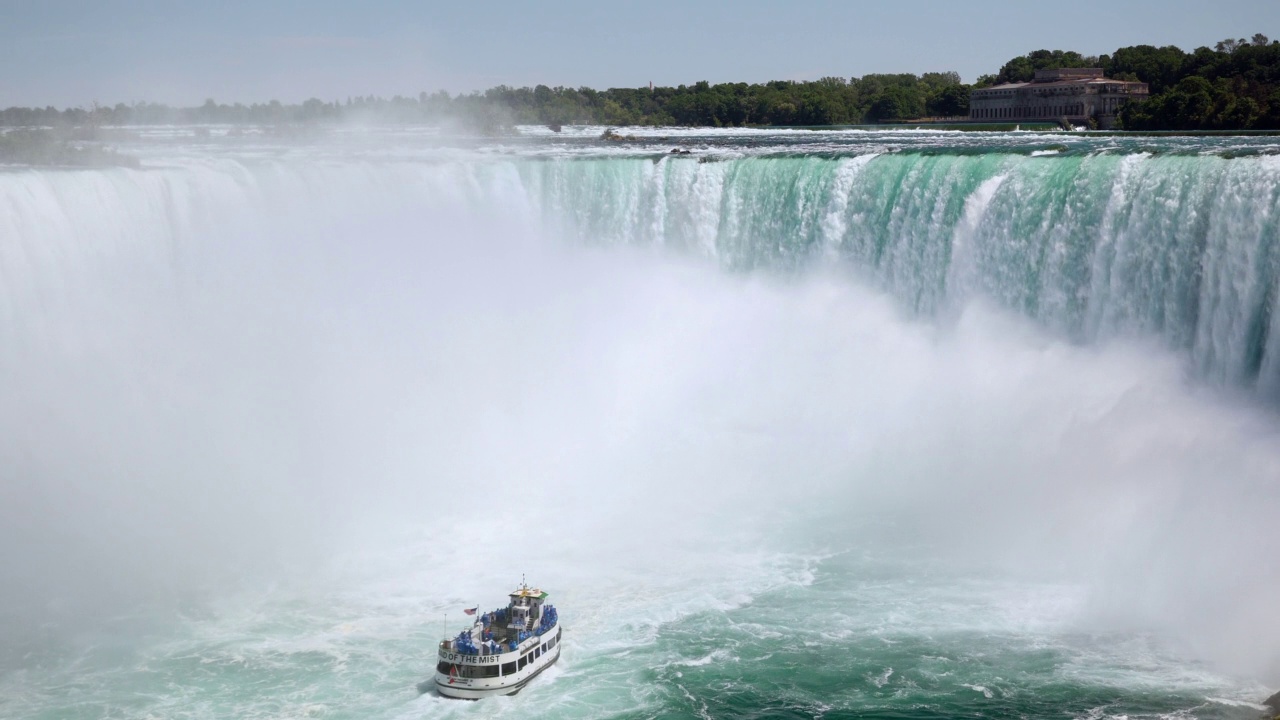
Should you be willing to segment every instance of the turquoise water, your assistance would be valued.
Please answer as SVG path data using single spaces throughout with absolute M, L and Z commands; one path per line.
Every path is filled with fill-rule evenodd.
M 815 717 L 1254 718 L 1280 676 L 1276 511 L 1280 504 L 1280 339 L 1274 304 L 1280 285 L 1280 148 L 1269 138 L 1137 138 L 1028 133 L 635 130 L 635 142 L 599 142 L 600 127 L 490 139 L 371 128 L 289 140 L 170 128 L 136 131 L 119 148 L 142 158 L 142 169 L 0 169 L 0 639 L 0 716 L 26 718 Z M 463 607 L 496 605 L 522 575 L 550 592 L 567 629 L 561 662 L 518 696 L 462 704 L 414 691 L 433 666 L 436 640 L 461 628 Z
M 813 156 L 726 159 L 711 163 L 612 159 L 530 164 L 520 169 L 542 203 L 571 218 L 582 239 L 672 246 L 708 255 L 731 269 L 794 268 L 841 262 L 867 273 L 914 311 L 930 314 L 978 292 L 1075 339 L 1091 342 L 1132 332 L 1155 335 L 1191 357 L 1199 373 L 1217 382 L 1248 385 L 1272 397 L 1280 380 L 1273 309 L 1278 262 L 1280 166 L 1275 155 L 1229 159 L 1217 154 L 1086 152 L 1052 152 L 1047 156 L 995 152 L 955 153 L 906 151 L 841 158 Z

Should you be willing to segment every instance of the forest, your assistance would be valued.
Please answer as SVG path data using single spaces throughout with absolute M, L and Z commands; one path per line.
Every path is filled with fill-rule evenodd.
M 487 133 L 503 133 L 520 124 L 541 124 L 555 128 L 571 124 L 682 126 L 819 126 L 965 120 L 971 88 L 1029 80 L 1037 69 L 1055 67 L 1102 67 L 1106 76 L 1149 83 L 1150 99 L 1123 107 L 1119 117 L 1123 129 L 1153 131 L 1280 129 L 1280 43 L 1259 34 L 1249 39 L 1229 39 L 1188 52 L 1172 46 L 1137 45 L 1095 57 L 1062 50 L 1038 50 L 1012 59 L 995 72 L 966 85 L 956 72 L 825 77 L 812 81 L 779 80 L 762 83 L 711 83 L 704 81 L 673 87 L 611 88 L 606 90 L 543 86 L 515 88 L 503 85 L 483 91 L 453 95 L 443 91 L 388 98 L 361 96 L 330 100 L 313 98 L 301 103 L 222 104 L 210 98 L 200 106 L 180 108 L 145 102 L 60 109 L 11 107 L 0 111 L 0 127 L 69 127 L 174 124 L 236 124 L 275 125 L 337 122 L 460 123 Z

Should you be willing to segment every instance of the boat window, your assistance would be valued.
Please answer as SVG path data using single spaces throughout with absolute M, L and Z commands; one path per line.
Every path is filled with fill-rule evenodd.
M 517 671 L 516 662 L 512 661 L 507 663 L 502 664 L 501 669 L 501 673 L 504 675 L 508 675 L 513 674 Z
M 533 658 L 535 659 L 539 657 L 541 653 L 541 649 L 539 647 L 535 647 L 532 653 Z
M 452 664 L 445 662 L 440 662 L 436 668 L 440 673 L 460 678 L 471 678 L 479 676 L 478 672 L 479 668 L 472 666 L 461 664 Z
M 526 665 L 528 660 L 527 656 L 521 656 L 518 661 L 518 670 L 522 670 Z
M 499 676 L 499 667 L 496 665 L 487 665 L 479 668 L 475 676 L 481 678 L 493 678 Z

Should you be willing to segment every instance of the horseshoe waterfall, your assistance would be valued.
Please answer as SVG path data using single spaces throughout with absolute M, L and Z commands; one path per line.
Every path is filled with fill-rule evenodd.
M 638 129 L 603 140 L 600 128 L 522 128 L 512 136 L 467 137 L 418 128 L 344 129 L 289 135 L 183 127 L 119 130 L 117 148 L 138 167 L 0 167 L 0 544 L 0 716 L 29 718 L 898 717 L 1254 718 L 1280 678 L 1280 531 L 1280 148 L 1271 137 L 1150 137 L 1086 134 Z M 465 621 L 460 610 L 510 590 L 523 575 L 555 596 L 564 631 L 560 661 L 518 695 L 462 704 L 414 690 L 434 670 L 436 643 Z

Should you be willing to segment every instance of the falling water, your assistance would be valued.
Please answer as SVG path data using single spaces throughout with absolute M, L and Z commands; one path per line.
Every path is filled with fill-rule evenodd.
M 0 544 L 0 715 L 37 718 L 554 716 L 581 717 L 895 716 L 1252 717 L 1278 675 L 1274 512 L 1280 507 L 1279 330 L 1276 317 L 1280 165 L 1268 139 L 1104 138 L 1081 135 L 638 130 L 635 143 L 598 142 L 599 129 L 486 140 L 363 131 L 299 144 L 174 128 L 123 145 L 142 168 L 0 170 Z M 551 592 L 567 630 L 561 664 L 518 696 L 464 705 L 413 692 L 432 666 L 434 641 L 461 623 L 460 608 L 496 604 L 522 573 Z

